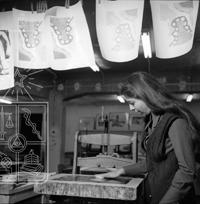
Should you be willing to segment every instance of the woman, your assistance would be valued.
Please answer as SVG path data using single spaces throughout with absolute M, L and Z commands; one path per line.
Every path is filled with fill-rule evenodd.
M 147 173 L 144 183 L 144 189 L 141 196 L 143 201 L 142 202 L 146 204 L 190 204 L 195 203 L 195 196 L 193 183 L 196 174 L 195 161 L 195 145 L 199 140 L 197 136 L 200 132 L 200 126 L 194 116 L 176 100 L 171 96 L 162 84 L 157 81 L 154 77 L 147 73 L 139 72 L 134 72 L 122 86 L 121 91 L 122 95 L 129 105 L 130 109 L 145 114 L 147 119 L 146 131 L 146 135 L 143 141 L 143 147 L 146 152 L 146 160 L 122 168 L 108 173 L 96 175 L 98 177 L 104 178 L 109 177 L 113 178 L 123 174 L 130 175 L 137 175 Z

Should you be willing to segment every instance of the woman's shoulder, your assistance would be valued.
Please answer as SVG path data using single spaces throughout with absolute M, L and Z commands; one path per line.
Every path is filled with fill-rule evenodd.
M 186 119 L 179 117 L 178 117 L 173 121 L 172 126 L 173 127 L 184 127 L 182 126 L 186 127 L 184 126 L 188 127 L 188 121 L 187 123 Z
M 185 121 L 187 120 L 179 117 L 175 119 L 172 123 L 169 129 L 169 136 L 172 135 L 179 133 L 181 133 L 183 135 L 188 134 L 186 133 L 191 133 L 190 130 L 188 123 L 189 122 Z
M 168 118 L 166 119 L 170 120 L 170 124 L 176 127 L 177 126 L 186 125 L 186 127 L 188 123 L 186 119 L 179 115 L 173 113 L 169 113 L 167 112 L 163 114 L 162 117 L 163 118 Z

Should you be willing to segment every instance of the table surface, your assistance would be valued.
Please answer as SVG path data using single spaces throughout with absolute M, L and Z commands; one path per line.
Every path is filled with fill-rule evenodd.
M 97 179 L 94 175 L 68 174 L 56 174 L 48 179 L 46 182 L 34 184 L 34 192 L 41 194 L 48 195 L 72 196 L 81 197 L 94 198 L 105 199 L 128 200 L 137 200 L 137 192 L 138 188 L 143 180 L 143 178 L 121 177 L 114 179 Z
M 8 184 L 3 183 L 5 184 L 0 184 L 0 203 L 5 204 L 11 204 L 19 202 L 39 195 L 33 191 L 33 184 L 24 184 L 20 185 Z

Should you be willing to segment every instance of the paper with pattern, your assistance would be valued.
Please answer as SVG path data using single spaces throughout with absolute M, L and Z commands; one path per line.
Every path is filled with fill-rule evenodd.
M 139 45 L 142 23 L 144 4 L 144 0 L 137 0 L 133 1 L 127 0 L 109 1 L 105 0 L 96 0 L 96 27 L 98 40 L 100 47 L 101 53 L 104 58 L 110 61 L 117 62 L 124 62 L 132 60 L 138 57 Z
M 0 105 L 0 171 L 1 175 L 5 174 L 5 170 L 7 172 L 6 177 L 2 177 L 0 180 L 0 184 L 9 182 L 16 183 L 34 183 L 37 181 L 43 182 L 47 179 L 46 175 L 49 171 L 49 147 L 48 136 L 47 131 L 49 127 L 48 123 L 49 119 L 48 108 L 48 103 L 43 102 L 37 103 L 24 102 L 22 103 L 16 103 L 4 105 Z M 38 137 L 38 132 L 40 132 L 40 137 Z
M 52 47 L 49 50 L 51 51 L 50 56 L 51 61 L 50 64 L 52 69 L 59 70 L 65 70 L 86 67 L 91 67 L 95 71 L 99 70 L 95 63 L 93 48 L 87 23 L 82 7 L 80 0 L 79 2 L 72 6 L 68 8 L 56 6 L 46 11 L 45 20 L 50 29 L 52 43 L 48 44 Z
M 8 11 L 10 12 L 0 12 L 0 90 L 2 90 L 14 87 L 14 68 L 13 57 L 13 53 L 12 46 L 13 48 L 12 33 L 13 28 L 12 19 L 12 12 Z
M 155 44 L 156 56 L 160 58 L 170 58 L 177 57 L 183 55 L 187 53 L 192 49 L 196 23 L 199 5 L 199 1 L 186 0 L 182 0 L 160 1 L 151 0 L 151 4 L 153 23 L 153 27 L 155 39 Z
M 47 68 L 49 67 L 48 44 L 49 43 L 48 32 L 44 23 L 44 13 L 40 13 L 29 11 L 25 11 L 14 9 L 13 8 L 13 12 L 15 27 L 15 31 L 16 31 L 14 36 L 15 42 L 14 50 L 16 54 L 15 55 L 15 66 L 22 68 L 27 68 L 36 69 Z

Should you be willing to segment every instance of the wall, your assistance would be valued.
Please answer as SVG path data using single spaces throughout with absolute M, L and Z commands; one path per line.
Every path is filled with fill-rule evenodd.
M 65 152 L 69 152 L 73 151 L 74 139 L 75 132 L 79 129 L 79 122 L 80 118 L 85 117 L 94 117 L 99 113 L 101 113 L 101 106 L 95 105 L 69 105 L 65 104 L 66 109 L 65 112 L 65 118 L 66 116 L 65 125 L 65 146 L 64 150 Z M 104 105 L 104 109 L 105 113 L 114 112 L 129 112 L 128 106 L 126 105 L 121 104 L 117 105 Z M 200 121 L 200 101 L 196 101 L 191 103 L 187 103 L 186 106 L 195 114 L 199 121 Z
M 62 138 L 62 130 L 63 122 L 62 124 L 63 118 L 63 108 L 64 110 L 63 104 L 63 100 L 62 95 L 57 92 L 56 90 L 52 90 L 50 93 L 49 98 L 49 168 L 50 172 L 54 172 L 57 171 L 57 167 L 59 163 L 61 163 L 62 158 L 62 154 L 64 154 L 64 152 L 62 152 L 62 141 L 64 141 L 64 138 Z
M 186 105 L 196 117 L 200 122 L 200 101 L 198 100 L 196 101 L 191 102 L 193 103 L 186 103 Z
M 73 151 L 74 139 L 75 132 L 79 129 L 79 122 L 80 118 L 85 117 L 93 117 L 95 118 L 98 113 L 101 113 L 102 107 L 97 105 L 66 105 L 66 111 L 65 118 L 66 116 L 65 125 L 65 152 L 68 152 Z M 129 110 L 127 105 L 122 105 L 118 104 L 120 105 L 104 105 L 104 113 L 107 114 L 110 112 L 128 112 Z

